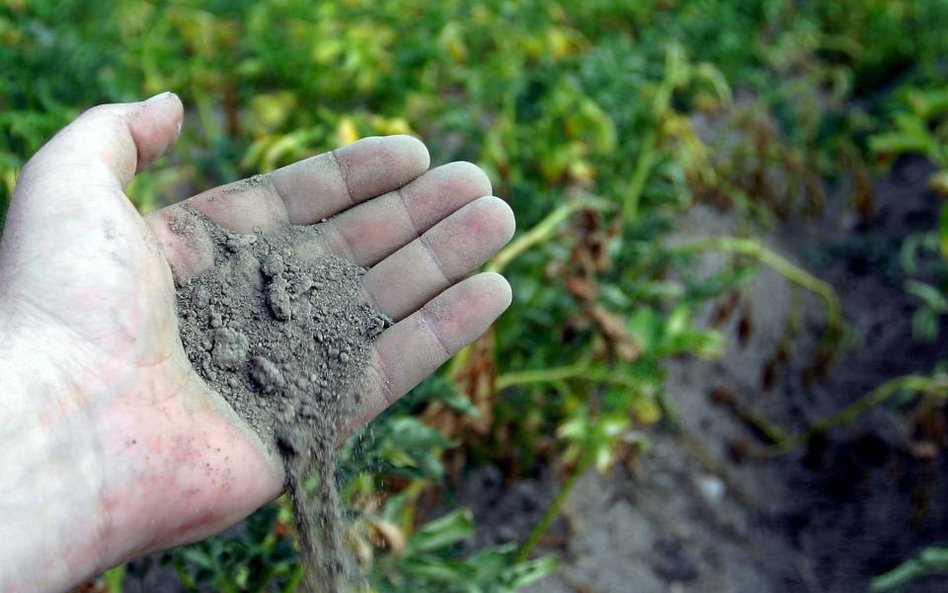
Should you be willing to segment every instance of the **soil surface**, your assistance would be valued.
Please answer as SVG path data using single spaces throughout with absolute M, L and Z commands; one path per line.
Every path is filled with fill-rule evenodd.
M 528 593 L 657 593 L 661 592 L 770 593 L 867 593 L 869 581 L 933 544 L 948 540 L 948 459 L 936 450 L 919 456 L 920 434 L 903 412 L 880 408 L 815 443 L 786 455 L 770 456 L 758 431 L 723 401 L 737 401 L 793 434 L 840 409 L 887 380 L 910 373 L 927 373 L 948 356 L 945 325 L 935 343 L 914 340 L 910 320 L 918 302 L 905 292 L 897 254 L 905 236 L 934 230 L 939 202 L 925 187 L 931 167 L 919 159 L 906 159 L 874 186 L 878 208 L 870 219 L 857 219 L 846 202 L 831 203 L 822 220 L 786 224 L 765 235 L 764 243 L 831 283 L 842 301 L 849 334 L 847 345 L 822 380 L 811 381 L 808 372 L 825 326 L 822 304 L 770 271 L 763 271 L 741 295 L 745 316 L 735 315 L 724 328 L 730 345 L 722 358 L 714 361 L 679 359 L 668 365 L 667 395 L 675 410 L 677 429 L 658 427 L 648 433 L 652 448 L 632 464 L 618 466 L 610 476 L 588 473 L 578 483 L 540 553 L 556 554 L 562 562 L 557 574 L 531 587 Z M 480 545 L 523 540 L 543 513 L 559 486 L 546 469 L 538 469 L 538 477 L 503 486 L 498 470 L 487 467 L 472 472 L 461 486 L 461 502 L 474 508 Z M 682 239 L 738 232 L 733 217 L 700 207 L 680 223 Z M 905 593 L 932 593 L 948 591 L 948 577 L 933 576 L 912 583 Z M 709 254 L 703 265 L 709 271 L 728 262 L 723 256 Z M 790 335 L 788 357 L 774 357 Z
M 297 522 L 306 569 L 305 590 L 311 592 L 340 593 L 353 578 L 345 550 L 334 472 L 338 428 L 344 424 L 356 400 L 358 388 L 374 339 L 391 323 L 362 298 L 361 280 L 365 270 L 343 259 L 321 255 L 315 248 L 314 228 L 287 226 L 270 233 L 244 235 L 225 230 L 196 215 L 171 223 L 176 233 L 188 234 L 200 224 L 216 245 L 215 265 L 200 276 L 179 286 L 177 300 L 181 339 L 195 369 L 283 458 Z M 311 477 L 316 479 L 315 489 L 303 486 Z

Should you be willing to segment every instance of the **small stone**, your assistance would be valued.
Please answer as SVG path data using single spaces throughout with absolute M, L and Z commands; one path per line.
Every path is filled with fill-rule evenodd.
M 702 496 L 710 503 L 718 503 L 722 500 L 726 493 L 727 489 L 726 485 L 722 479 L 713 475 L 703 475 L 696 478 L 698 489 Z
M 256 243 L 257 239 L 256 235 L 230 234 L 225 241 L 225 247 L 231 252 L 238 252 L 238 251 Z
M 314 283 L 312 274 L 303 271 L 296 279 L 294 283 L 297 294 L 302 294 L 308 291 L 312 288 Z
M 281 388 L 285 385 L 285 380 L 280 370 L 273 362 L 262 356 L 256 356 L 251 359 L 250 371 L 250 375 L 253 380 L 261 389 L 265 393 L 270 393 Z
M 246 359 L 249 348 L 249 341 L 246 335 L 231 329 L 225 328 L 219 328 L 214 333 L 213 359 L 215 363 L 222 368 L 229 370 L 236 370 L 240 368 Z
M 194 291 L 192 300 L 194 308 L 199 309 L 203 309 L 207 308 L 210 302 L 210 295 L 208 290 L 203 287 L 199 287 Z
M 285 264 L 283 256 L 278 253 L 272 253 L 263 260 L 261 268 L 262 272 L 269 277 L 273 277 L 278 276 L 284 272 L 285 268 Z
M 390 324 L 389 320 L 385 317 L 380 315 L 373 315 L 365 318 L 364 325 L 364 335 L 370 338 L 375 338 L 385 330 Z
M 272 313 L 275 318 L 282 321 L 286 321 L 290 319 L 292 315 L 292 309 L 290 295 L 287 289 L 287 282 L 283 279 L 277 276 L 268 287 L 267 292 L 268 303 Z

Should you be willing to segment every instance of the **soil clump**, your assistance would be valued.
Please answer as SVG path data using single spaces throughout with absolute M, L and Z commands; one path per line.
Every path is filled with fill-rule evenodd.
M 215 264 L 200 276 L 181 283 L 176 291 L 180 332 L 184 347 L 196 372 L 228 402 L 283 459 L 287 477 L 286 486 L 292 497 L 306 575 L 303 584 L 309 593 L 340 593 L 354 578 L 343 541 L 343 528 L 334 476 L 336 439 L 358 399 L 358 390 L 374 339 L 391 323 L 365 300 L 360 286 L 365 269 L 340 258 L 323 255 L 316 244 L 313 227 L 286 226 L 268 233 L 240 234 L 218 227 L 195 212 L 190 218 L 176 222 L 173 228 L 180 234 L 208 233 L 215 247 Z

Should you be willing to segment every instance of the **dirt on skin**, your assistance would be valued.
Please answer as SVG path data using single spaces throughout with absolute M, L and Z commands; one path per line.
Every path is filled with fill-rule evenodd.
M 339 593 L 356 579 L 342 540 L 343 528 L 334 476 L 337 435 L 357 401 L 359 384 L 375 338 L 391 323 L 364 300 L 360 289 L 364 269 L 340 258 L 322 255 L 314 240 L 314 228 L 287 226 L 268 233 L 240 234 L 221 228 L 196 214 L 171 224 L 179 235 L 205 231 L 213 240 L 216 249 L 214 267 L 177 287 L 177 302 L 181 339 L 194 368 L 283 458 L 298 529 L 305 570 L 304 590 L 310 593 Z

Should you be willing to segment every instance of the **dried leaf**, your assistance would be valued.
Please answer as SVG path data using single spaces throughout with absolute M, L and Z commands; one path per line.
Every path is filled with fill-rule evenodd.
M 628 332 L 624 319 L 598 305 L 590 307 L 590 314 L 612 349 L 620 359 L 626 362 L 633 362 L 641 355 L 641 347 L 636 338 Z
M 380 519 L 371 519 L 370 523 L 376 534 L 388 549 L 397 557 L 403 556 L 405 550 L 407 539 L 405 535 L 398 526 L 390 522 Z

